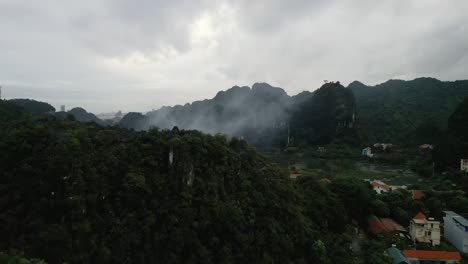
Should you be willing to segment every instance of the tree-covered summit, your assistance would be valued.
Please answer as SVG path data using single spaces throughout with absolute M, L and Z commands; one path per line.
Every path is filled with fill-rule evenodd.
M 213 136 L 194 131 L 178 130 L 152 130 L 137 132 L 116 128 L 101 127 L 91 123 L 85 124 L 68 119 L 61 121 L 48 116 L 37 119 L 25 119 L 17 126 L 2 125 L 0 132 L 0 233 L 0 251 L 16 250 L 28 256 L 41 258 L 50 263 L 237 263 L 245 262 L 269 263 L 273 260 L 288 263 L 310 261 L 318 258 L 321 252 L 313 246 L 320 238 L 312 223 L 303 216 L 299 197 L 288 177 L 280 170 L 271 164 L 244 141 L 219 135 Z M 1 116 L 17 115 L 17 108 L 0 101 Z
M 366 125 L 366 130 L 373 142 L 414 143 L 418 142 L 417 131 L 422 126 L 429 122 L 441 129 L 447 127 L 447 121 L 457 105 L 468 95 L 468 81 L 464 80 L 460 81 L 443 81 L 433 78 L 418 78 L 410 81 L 396 80 L 390 80 L 374 86 L 368 86 L 358 82 L 353 82 L 347 87 L 353 91 L 356 98 L 357 108 L 358 113 Z

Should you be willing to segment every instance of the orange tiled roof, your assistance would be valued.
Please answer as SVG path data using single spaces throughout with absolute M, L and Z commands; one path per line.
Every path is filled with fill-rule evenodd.
M 412 193 L 412 199 L 415 200 L 420 200 L 424 197 L 424 193 L 422 191 L 418 190 L 413 190 Z
M 461 260 L 461 256 L 459 252 L 438 251 L 420 250 L 404 250 L 403 253 L 407 258 L 427 259 L 428 260 L 456 260 L 460 261 Z
M 380 182 L 372 181 L 369 183 L 371 184 L 373 188 L 380 187 L 383 189 L 388 190 L 386 191 L 390 190 L 390 187 L 388 185 L 379 183 Z
M 380 218 L 380 219 L 375 216 L 373 216 L 369 218 L 369 229 L 372 233 L 376 234 L 380 232 L 393 232 L 395 231 L 406 232 L 407 230 L 392 219 L 388 218 Z
M 414 218 L 414 219 L 418 219 L 422 220 L 426 219 L 426 216 L 421 212 L 419 212 Z
M 424 149 L 428 148 L 432 148 L 432 145 L 428 144 L 423 144 L 419 146 L 420 148 Z
M 393 219 L 389 218 L 382 218 L 380 219 L 382 223 L 385 227 L 386 231 L 397 231 L 406 232 L 407 230 L 402 226 L 395 222 Z
M 369 229 L 372 233 L 376 234 L 380 232 L 385 232 L 387 231 L 385 226 L 380 220 L 380 219 L 374 216 L 373 216 L 369 223 Z

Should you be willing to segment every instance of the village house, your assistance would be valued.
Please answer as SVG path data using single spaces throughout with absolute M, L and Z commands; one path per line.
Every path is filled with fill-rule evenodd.
M 403 250 L 403 254 L 406 258 L 412 264 L 435 263 L 455 264 L 459 264 L 462 258 L 459 252 L 438 251 L 420 250 Z
M 419 149 L 424 150 L 432 150 L 433 148 L 433 146 L 429 144 L 423 144 L 419 146 Z
M 385 151 L 387 149 L 389 149 L 393 147 L 393 144 L 389 143 L 375 143 L 373 146 L 374 148 L 379 149 L 379 148 Z
M 461 159 L 460 162 L 460 169 L 461 171 L 465 171 L 468 172 L 468 159 Z
M 360 153 L 364 156 L 371 158 L 375 155 L 373 154 L 372 153 L 372 149 L 369 147 L 365 147 L 367 148 L 362 149 L 362 153 Z
M 468 253 L 468 220 L 463 217 L 452 211 L 444 211 L 445 215 L 443 219 L 444 219 L 444 237 L 453 245 L 460 251 L 464 253 Z
M 423 191 L 419 190 L 412 190 L 412 199 L 415 200 L 419 201 L 420 200 L 424 197 L 424 195 Z
M 378 194 L 380 194 L 384 192 L 387 192 L 391 190 L 390 186 L 389 186 L 383 182 L 378 180 L 373 180 L 375 181 L 369 181 L 369 183 L 372 187 L 374 191 Z
M 410 225 L 410 234 L 413 241 L 423 243 L 430 243 L 434 246 L 440 244 L 440 222 L 432 218 L 427 218 L 424 214 L 420 212 L 411 220 Z
M 297 179 L 295 178 L 299 177 L 303 175 L 298 173 L 293 173 L 291 174 L 290 175 L 291 180 L 292 179 Z
M 326 148 L 322 146 L 319 146 L 317 149 L 317 151 L 322 153 L 326 152 Z

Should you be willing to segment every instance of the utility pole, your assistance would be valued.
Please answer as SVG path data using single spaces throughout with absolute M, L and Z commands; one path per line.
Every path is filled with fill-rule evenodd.
M 2 100 L 2 86 L 0 86 L 0 100 Z

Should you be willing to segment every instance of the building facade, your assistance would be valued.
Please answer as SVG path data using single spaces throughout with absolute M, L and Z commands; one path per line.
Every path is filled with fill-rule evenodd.
M 362 154 L 364 156 L 371 158 L 374 156 L 372 152 L 372 149 L 369 147 L 362 149 L 361 155 Z
M 369 182 L 373 189 L 377 194 L 381 194 L 381 193 L 390 191 L 391 190 L 390 186 L 389 186 L 383 182 L 378 180 L 374 180 Z
M 413 241 L 421 243 L 430 243 L 434 246 L 440 244 L 440 222 L 435 220 L 432 218 L 427 218 L 423 213 L 419 213 L 410 221 L 410 234 Z
M 468 220 L 463 217 L 452 211 L 444 211 L 445 214 L 444 219 L 444 237 L 460 251 L 464 253 L 468 253 Z
M 461 159 L 460 162 L 460 169 L 461 171 L 465 171 L 468 172 L 468 159 Z

